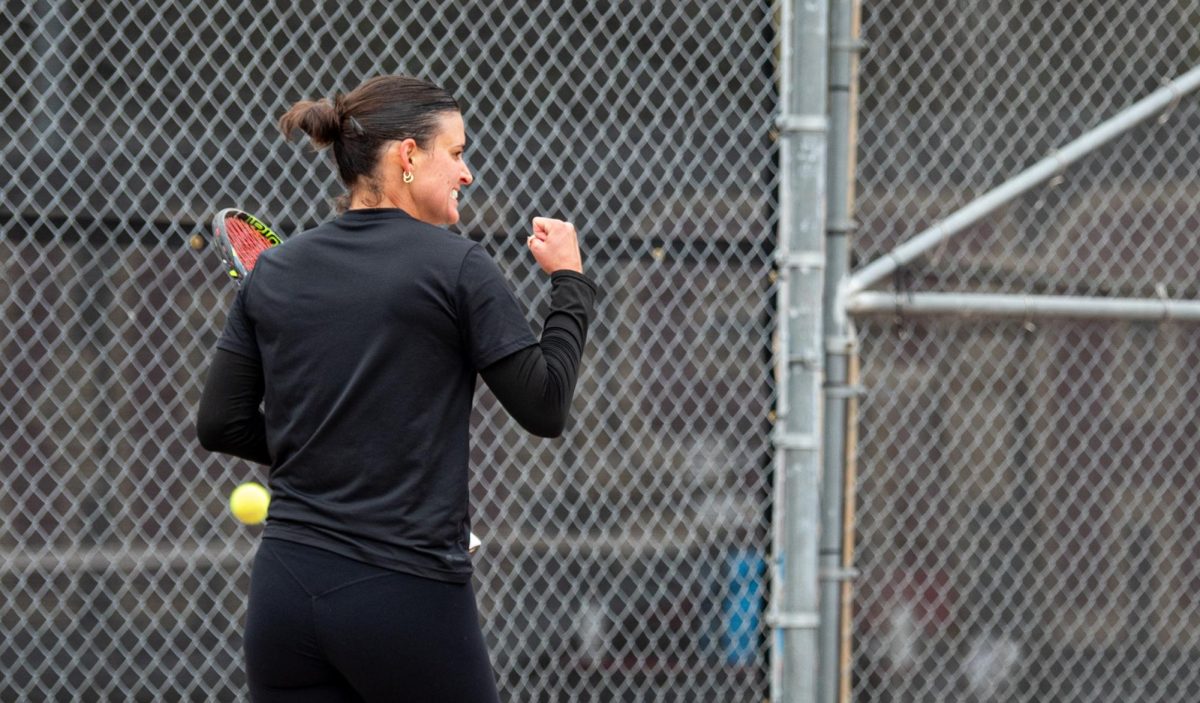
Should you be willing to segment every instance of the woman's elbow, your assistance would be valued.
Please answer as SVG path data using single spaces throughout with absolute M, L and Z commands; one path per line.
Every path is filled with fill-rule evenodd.
M 225 437 L 223 423 L 203 416 L 199 416 L 196 422 L 196 434 L 200 444 L 203 448 L 211 452 L 216 452 L 221 450 L 224 445 L 224 441 Z
M 565 430 L 566 421 L 566 417 L 547 417 L 543 416 L 535 419 L 531 419 L 521 423 L 524 428 L 533 435 L 544 438 L 557 438 L 561 436 Z

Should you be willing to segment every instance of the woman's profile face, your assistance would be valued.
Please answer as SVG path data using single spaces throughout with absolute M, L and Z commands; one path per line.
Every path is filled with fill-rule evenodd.
M 441 226 L 454 224 L 459 221 L 458 202 L 460 188 L 471 183 L 473 178 L 464 158 L 466 143 L 464 120 L 459 112 L 442 112 L 438 120 L 439 128 L 425 149 L 418 148 L 411 156 L 413 181 L 405 186 L 410 190 L 416 212 L 411 213 L 415 218 L 428 223 Z

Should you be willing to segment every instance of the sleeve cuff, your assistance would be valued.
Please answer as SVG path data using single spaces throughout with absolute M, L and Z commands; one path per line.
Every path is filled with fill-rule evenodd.
M 600 292 L 597 285 L 590 277 L 578 272 L 564 269 L 556 271 L 551 274 L 551 281 L 555 282 L 561 279 L 571 279 L 576 280 L 588 286 L 594 294 Z

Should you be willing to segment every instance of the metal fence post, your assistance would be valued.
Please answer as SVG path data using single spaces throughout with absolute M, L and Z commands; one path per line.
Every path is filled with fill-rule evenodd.
M 773 605 L 770 620 L 773 635 L 772 700 L 791 703 L 815 701 L 817 641 L 817 540 L 819 521 L 820 428 L 823 354 L 821 343 L 825 223 L 826 111 L 828 32 L 828 1 L 798 2 L 791 0 L 782 6 L 781 113 L 776 123 L 782 136 L 780 152 L 779 289 L 778 423 L 774 437 L 776 480 Z
M 859 46 L 854 33 L 854 0 L 833 0 L 830 9 L 829 125 L 828 144 L 828 211 L 824 311 L 823 321 L 825 363 L 823 467 L 819 556 L 820 612 L 817 700 L 823 703 L 835 703 L 839 697 L 842 664 L 841 657 L 843 583 L 853 577 L 853 570 L 843 566 L 843 509 L 846 498 L 845 483 L 847 411 L 853 389 L 849 382 L 849 356 L 855 348 L 853 332 L 839 292 L 849 274 L 852 222 L 852 92 Z

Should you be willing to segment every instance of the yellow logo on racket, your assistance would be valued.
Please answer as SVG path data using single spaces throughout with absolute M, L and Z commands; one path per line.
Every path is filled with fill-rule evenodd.
M 282 240 L 264 223 L 251 215 L 245 214 L 245 221 L 261 234 L 265 238 L 271 242 L 272 246 L 280 244 Z

